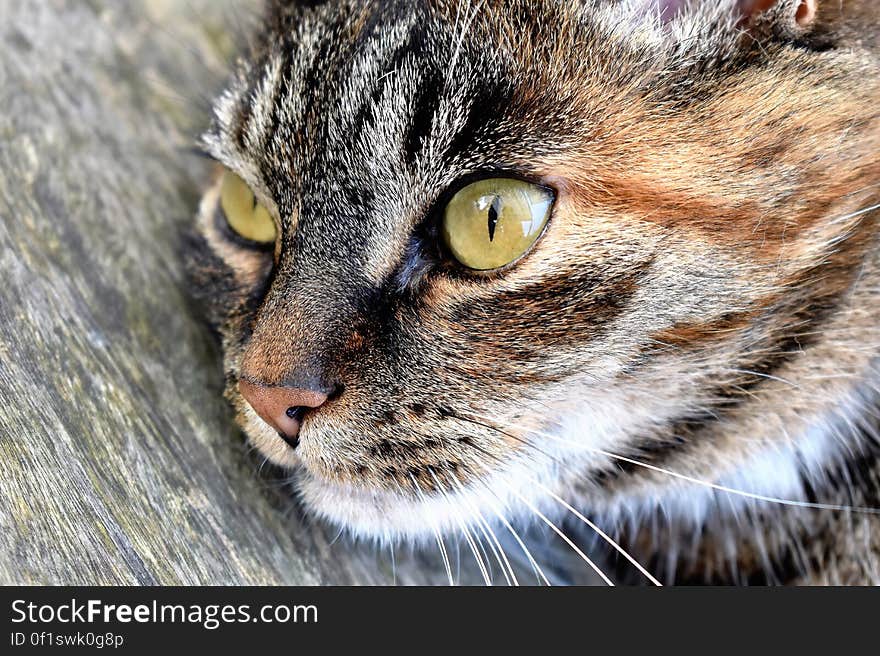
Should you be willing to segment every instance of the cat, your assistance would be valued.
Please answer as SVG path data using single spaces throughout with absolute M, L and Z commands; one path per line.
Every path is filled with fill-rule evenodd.
M 220 164 L 198 210 L 201 245 L 193 253 L 195 286 L 223 340 L 228 399 L 251 443 L 270 461 L 293 471 L 303 509 L 358 538 L 419 545 L 483 525 L 513 532 L 523 525 L 585 526 L 622 554 L 601 575 L 608 583 L 879 583 L 880 574 L 878 427 L 880 350 L 880 74 L 875 0 L 675 0 L 291 1 L 269 0 L 255 45 L 218 99 L 202 146 Z

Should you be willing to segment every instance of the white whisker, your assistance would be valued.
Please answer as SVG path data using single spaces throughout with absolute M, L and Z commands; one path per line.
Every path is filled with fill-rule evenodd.
M 586 451 L 602 455 L 608 458 L 631 464 L 721 492 L 754 500 L 789 506 L 822 510 L 843 511 L 876 515 L 880 515 L 880 508 L 861 507 L 810 502 L 758 494 L 714 483 L 676 472 L 632 458 L 589 446 L 548 433 L 519 426 L 512 426 L 527 431 L 533 435 L 539 436 Z M 498 428 L 484 423 L 505 435 L 511 435 Z M 519 440 L 523 445 L 530 446 L 526 440 Z M 482 421 L 492 421 L 481 416 Z
M 735 369 L 731 368 L 726 370 L 735 373 L 751 375 L 779 382 L 790 386 L 794 388 L 799 388 L 800 386 L 795 383 L 779 377 L 755 371 L 744 369 Z
M 614 584 L 602 570 L 559 528 L 524 497 L 510 486 L 506 485 L 509 491 L 515 496 L 537 516 L 578 554 L 584 562 L 594 570 L 603 580 L 609 586 L 614 586 Z
M 552 585 L 538 564 L 521 538 L 499 508 L 493 503 L 489 503 L 491 509 L 510 533 L 521 549 L 532 567 L 534 572 L 539 579 L 543 581 L 545 585 L 550 586 Z M 498 500 L 497 494 L 483 481 L 483 487 Z
M 838 223 L 843 222 L 850 219 L 875 210 L 880 209 L 880 204 L 876 204 L 851 213 L 837 218 L 830 222 L 831 225 Z
M 455 581 L 452 572 L 451 563 L 440 532 L 438 528 L 431 519 L 428 517 L 426 518 L 432 529 L 435 535 L 436 540 L 445 568 L 450 586 L 455 586 Z M 417 494 L 422 499 L 423 503 L 427 503 L 427 499 L 419 487 L 415 478 L 411 476 L 412 481 Z
M 489 545 L 500 567 L 508 585 L 519 585 L 514 572 L 500 542 L 488 523 L 479 511 L 479 509 L 467 499 L 464 487 L 455 475 L 450 473 L 450 475 L 457 486 L 463 500 L 470 508 L 475 515 L 480 525 L 484 536 L 489 543 Z
M 394 542 L 389 543 L 391 563 L 392 573 L 392 583 L 395 587 L 397 585 L 396 562 L 394 548 Z
M 332 547 L 339 539 L 343 534 L 344 533 L 345 527 L 343 526 L 341 527 L 340 527 L 336 534 L 330 542 L 328 545 Z
M 880 515 L 880 509 L 874 508 L 819 503 L 787 499 L 753 493 L 706 481 L 634 459 L 616 454 L 600 449 L 590 447 L 546 433 L 540 432 L 540 435 L 599 454 L 612 459 L 631 464 L 721 492 L 746 498 L 789 506 L 825 510 L 844 511 Z
M 604 540 L 622 555 L 648 579 L 656 586 L 662 586 L 662 584 L 638 562 L 614 540 L 603 531 L 599 527 L 537 480 L 529 479 L 536 485 L 542 489 L 550 496 L 558 502 L 600 536 Z
M 433 471 L 429 469 L 429 471 L 436 484 L 438 489 L 447 501 L 464 536 L 474 556 L 475 560 L 487 586 L 491 586 L 491 579 L 489 575 L 488 570 L 465 523 L 455 511 L 455 505 L 444 488 L 440 483 Z

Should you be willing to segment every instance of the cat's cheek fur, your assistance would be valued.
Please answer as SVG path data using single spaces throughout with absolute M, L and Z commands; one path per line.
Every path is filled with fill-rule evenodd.
M 755 443 L 716 478 L 704 477 L 695 469 L 676 469 L 675 479 L 662 471 L 644 470 L 653 476 L 617 495 L 584 485 L 584 474 L 618 462 L 606 457 L 627 433 L 661 420 L 666 400 L 655 394 L 656 407 L 613 389 L 608 394 L 595 393 L 591 403 L 571 410 L 552 427 L 537 432 L 543 458 L 528 460 L 514 457 L 507 468 L 494 471 L 484 479 L 445 494 L 405 495 L 385 490 L 329 481 L 304 469 L 295 484 L 308 512 L 348 531 L 352 537 L 383 542 L 433 542 L 437 534 L 458 534 L 464 526 L 477 530 L 483 521 L 502 518 L 519 526 L 561 521 L 567 511 L 553 494 L 576 506 L 589 507 L 613 525 L 631 525 L 657 509 L 688 526 L 698 527 L 714 515 L 734 515 L 755 505 L 756 499 L 783 499 L 795 504 L 807 500 L 806 480 L 819 483 L 832 462 L 844 460 L 848 447 L 835 438 L 841 428 L 863 414 L 870 402 L 850 394 L 833 413 L 810 416 L 803 433 L 787 444 Z
M 521 437 L 533 446 L 527 447 L 520 441 L 511 441 L 505 465 L 479 469 L 473 477 L 453 476 L 451 485 L 442 490 L 414 492 L 410 489 L 402 490 L 399 485 L 384 486 L 327 475 L 342 460 L 331 445 L 332 436 L 305 431 L 299 452 L 303 464 L 295 483 L 305 511 L 345 530 L 355 538 L 385 542 L 433 541 L 437 535 L 457 535 L 464 529 L 478 530 L 483 521 L 509 523 L 519 526 L 561 522 L 567 510 L 554 496 L 585 505 L 598 501 L 608 508 L 617 500 L 602 499 L 599 489 L 582 489 L 581 498 L 572 498 L 572 477 L 581 480 L 584 473 L 615 465 L 605 454 L 605 450 L 614 450 L 630 433 L 650 426 L 675 412 L 676 389 L 668 387 L 665 394 L 642 388 L 592 385 L 583 381 L 568 380 L 562 387 L 567 389 L 569 400 L 554 404 L 541 403 L 558 420 L 527 425 L 515 422 Z M 545 400 L 568 396 L 561 389 L 549 390 Z

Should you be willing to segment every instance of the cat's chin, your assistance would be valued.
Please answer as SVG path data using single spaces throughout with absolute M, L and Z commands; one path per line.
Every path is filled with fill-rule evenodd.
M 302 469 L 296 481 L 299 494 L 307 512 L 337 527 L 344 529 L 352 538 L 378 541 L 384 543 L 426 543 L 435 541 L 438 535 L 461 534 L 464 527 L 480 527 L 488 523 L 496 526 L 507 523 L 518 524 L 526 516 L 535 514 L 529 509 L 545 505 L 546 497 L 536 493 L 535 488 L 517 489 L 509 474 L 493 476 L 493 480 L 479 485 L 480 491 L 467 487 L 458 492 L 407 494 L 393 491 L 373 489 L 342 483 L 327 481 Z
M 251 444 L 267 461 L 295 473 L 293 478 L 300 498 L 307 512 L 334 526 L 345 530 L 354 538 L 389 543 L 393 542 L 424 543 L 435 540 L 438 534 L 461 534 L 463 526 L 478 526 L 487 521 L 494 524 L 517 521 L 529 511 L 523 500 L 542 506 L 541 500 L 530 498 L 534 487 L 525 484 L 526 476 L 533 477 L 536 473 L 523 464 L 513 465 L 507 472 L 497 472 L 476 486 L 464 485 L 462 491 L 406 493 L 329 480 L 311 471 L 301 455 L 291 448 L 245 404 L 241 403 L 238 419 Z M 533 460 L 529 467 L 536 467 Z

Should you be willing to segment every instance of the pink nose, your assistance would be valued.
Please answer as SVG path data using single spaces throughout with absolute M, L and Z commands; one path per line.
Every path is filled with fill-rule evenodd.
M 298 442 L 297 438 L 303 417 L 307 411 L 323 405 L 328 399 L 327 395 L 316 391 L 290 387 L 266 386 L 241 380 L 239 380 L 239 391 L 257 414 L 270 425 L 294 448 Z

